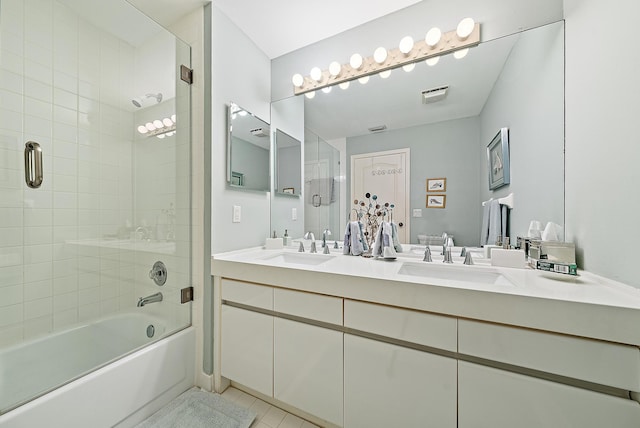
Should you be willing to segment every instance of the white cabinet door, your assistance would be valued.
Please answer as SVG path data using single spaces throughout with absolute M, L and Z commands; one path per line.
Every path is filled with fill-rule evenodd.
M 343 333 L 297 322 L 276 318 L 274 322 L 274 397 L 284 402 L 339 426 L 343 423 Z
M 361 337 L 345 334 L 344 339 L 345 377 L 344 381 L 345 407 L 345 428 L 367 428 L 412 427 L 455 428 L 457 423 L 456 391 L 457 373 L 456 360 Z
M 222 305 L 221 320 L 221 375 L 264 394 L 271 397 L 273 393 L 273 317 L 225 305 Z
M 459 428 L 529 428 L 552 427 L 599 428 L 605 427 L 628 428 L 636 428 L 640 426 L 640 404 L 631 400 L 594 392 L 570 386 L 461 361 L 459 367 L 458 393 L 459 397 Z

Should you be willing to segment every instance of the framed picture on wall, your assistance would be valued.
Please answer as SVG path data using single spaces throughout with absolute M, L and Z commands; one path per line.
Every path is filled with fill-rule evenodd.
M 494 190 L 510 183 L 510 171 L 509 148 L 509 137 L 508 128 L 501 128 L 500 130 L 488 145 L 487 150 L 489 189 Z
M 426 191 L 429 192 L 445 192 L 446 190 L 446 178 L 430 178 L 426 180 Z
M 426 196 L 426 208 L 445 208 L 446 204 L 446 195 L 440 194 L 431 194 Z
M 283 188 L 283 193 L 288 194 L 294 194 L 295 192 L 294 188 L 293 187 L 289 187 L 287 188 Z

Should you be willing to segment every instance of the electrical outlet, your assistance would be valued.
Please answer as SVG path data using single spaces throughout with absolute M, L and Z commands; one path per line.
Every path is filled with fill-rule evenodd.
M 291 213 L 291 219 L 292 221 L 296 221 L 297 219 L 297 208 L 292 208 Z
M 241 206 L 235 205 L 233 207 L 233 213 L 232 222 L 235 223 L 240 223 L 241 221 Z
M 422 217 L 422 209 L 413 209 L 413 214 L 411 215 L 415 218 L 418 217 Z

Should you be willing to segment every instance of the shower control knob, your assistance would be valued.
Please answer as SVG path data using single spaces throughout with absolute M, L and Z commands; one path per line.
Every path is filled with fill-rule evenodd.
M 166 267 L 163 262 L 159 261 L 154 263 L 152 268 L 149 272 L 149 277 L 157 284 L 155 285 L 161 286 L 165 284 L 167 279 L 167 271 Z

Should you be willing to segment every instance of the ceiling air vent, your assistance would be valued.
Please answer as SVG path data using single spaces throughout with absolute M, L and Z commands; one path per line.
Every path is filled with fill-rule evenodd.
M 447 94 L 449 87 L 448 85 L 443 86 L 421 91 L 422 101 L 423 104 L 428 104 L 436 102 L 441 100 L 445 98 Z
M 369 128 L 368 127 L 369 132 L 375 133 L 377 132 L 381 132 L 387 129 L 387 126 L 385 125 L 378 125 L 380 126 L 376 126 Z
M 256 129 L 251 129 L 250 132 L 253 136 L 258 137 L 268 137 L 269 135 L 269 128 L 254 128 Z

